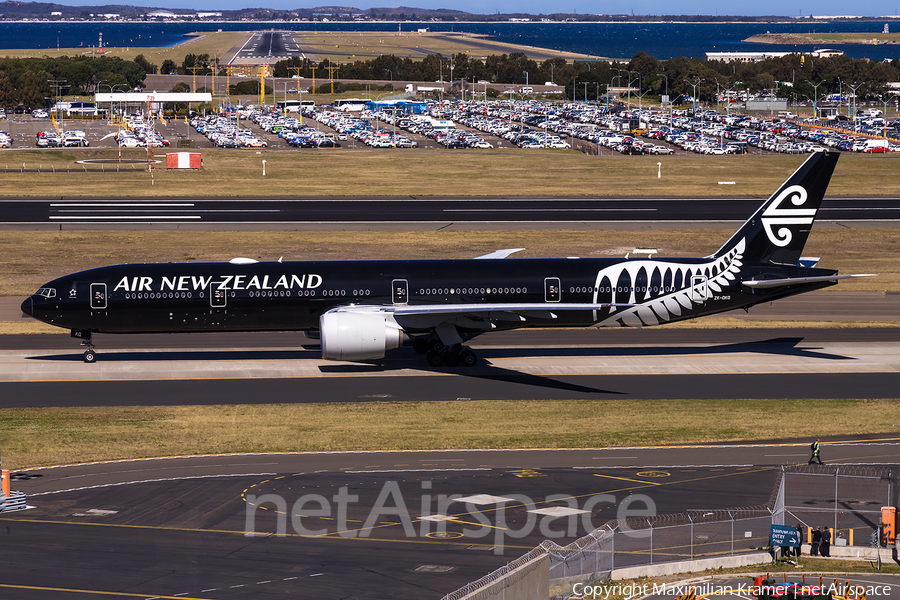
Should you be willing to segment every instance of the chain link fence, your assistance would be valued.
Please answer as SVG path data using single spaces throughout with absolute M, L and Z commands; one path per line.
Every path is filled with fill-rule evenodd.
M 549 548 L 550 560 L 550 581 L 558 587 L 554 591 L 563 596 L 570 595 L 574 584 L 609 579 L 613 570 L 650 565 L 756 552 L 768 546 L 772 514 L 766 507 L 721 511 L 694 512 L 637 519 L 615 520 L 564 547 Z
M 684 513 L 612 520 L 564 547 L 547 540 L 520 558 L 447 596 L 443 600 L 493 598 L 497 596 L 479 592 L 544 554 L 549 555 L 549 581 L 554 597 L 568 597 L 576 583 L 587 583 L 609 579 L 614 570 L 673 562 L 747 554 L 769 549 L 771 525 L 800 524 L 804 527 L 834 528 L 834 545 L 870 546 L 881 525 L 881 506 L 897 506 L 897 494 L 900 490 L 891 470 L 877 467 L 801 465 L 783 468 L 776 477 L 769 501 L 761 506 L 709 511 L 693 511 Z
M 803 543 L 810 543 L 810 531 L 816 527 L 830 530 L 833 546 L 874 546 L 880 529 L 883 506 L 897 506 L 896 494 L 900 489 L 891 470 L 877 467 L 805 465 L 783 469 L 781 493 L 774 506 L 773 524 L 788 525 L 799 524 L 804 532 Z

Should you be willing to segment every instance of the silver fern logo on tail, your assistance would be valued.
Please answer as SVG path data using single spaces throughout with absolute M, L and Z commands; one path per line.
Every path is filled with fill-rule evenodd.
M 775 199 L 764 211 L 762 217 L 762 223 L 769 241 L 777 247 L 786 247 L 793 239 L 793 231 L 787 226 L 796 225 L 812 225 L 816 213 L 816 209 L 792 208 L 782 208 L 781 205 L 789 198 L 793 206 L 802 207 L 806 202 L 808 197 L 807 190 L 799 185 L 792 185 L 781 192 Z M 773 227 L 779 227 L 775 231 Z

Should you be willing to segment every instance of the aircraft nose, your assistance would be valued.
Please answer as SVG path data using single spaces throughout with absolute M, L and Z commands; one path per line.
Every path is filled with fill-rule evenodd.
M 22 312 L 30 316 L 33 316 L 33 304 L 32 297 L 29 297 L 22 303 L 21 308 Z

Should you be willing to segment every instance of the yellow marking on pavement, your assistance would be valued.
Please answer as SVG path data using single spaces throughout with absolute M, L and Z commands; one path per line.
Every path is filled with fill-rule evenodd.
M 618 477 L 600 474 L 594 474 L 595 477 L 599 477 L 619 480 L 628 481 L 632 482 L 639 483 L 651 486 L 655 486 L 664 485 L 664 483 L 660 483 L 650 482 L 632 479 L 622 477 Z
M 165 600 L 209 600 L 209 598 L 194 598 L 186 596 L 172 596 L 148 594 L 143 594 L 124 592 L 120 592 L 66 588 L 4 584 L 0 584 L 0 588 L 41 591 L 64 592 L 78 594 L 103 595 L 126 597 L 151 598 Z

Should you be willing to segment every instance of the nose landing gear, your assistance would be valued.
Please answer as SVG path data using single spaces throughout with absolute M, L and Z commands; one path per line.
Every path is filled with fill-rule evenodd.
M 91 332 L 79 331 L 73 331 L 71 333 L 72 337 L 81 338 L 81 345 L 87 348 L 83 355 L 83 359 L 85 363 L 94 363 L 98 357 L 92 342 Z

